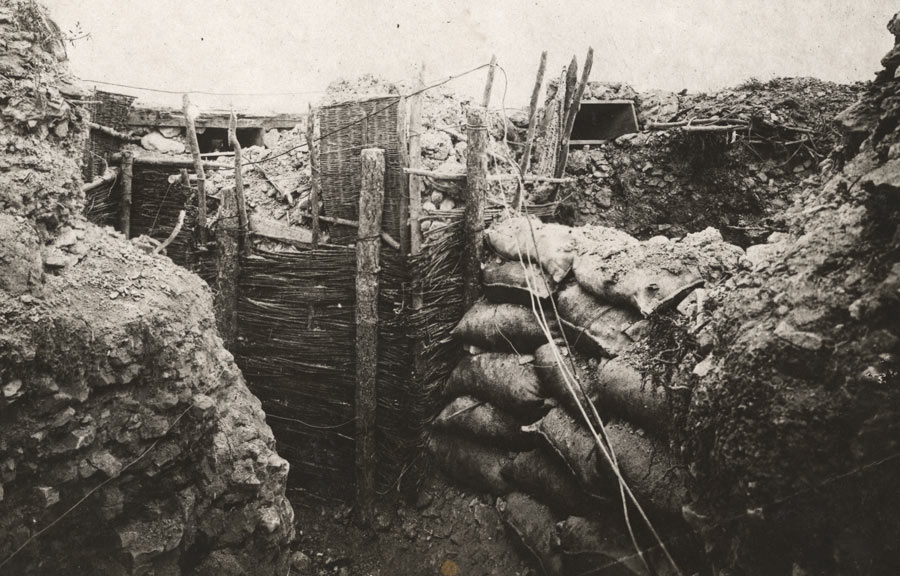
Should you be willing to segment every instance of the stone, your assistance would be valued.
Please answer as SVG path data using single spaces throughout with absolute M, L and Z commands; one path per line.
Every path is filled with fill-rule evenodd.
M 576 175 L 583 175 L 588 173 L 589 169 L 589 162 L 590 158 L 588 153 L 582 150 L 574 150 L 569 154 L 567 166 L 567 172 Z
M 182 134 L 182 127 L 160 127 L 159 132 L 165 137 L 169 139 L 180 137 Z
M 0 214 L 0 288 L 15 296 L 28 292 L 32 287 L 40 284 L 43 276 L 43 266 L 41 254 L 41 246 L 37 233 L 32 226 L 9 215 Z
M 74 245 L 78 241 L 77 232 L 73 229 L 65 226 L 53 244 L 58 248 L 62 248 Z
M 433 205 L 438 206 L 442 203 L 444 197 L 442 193 L 438 191 L 433 191 L 430 197 L 430 200 Z
M 18 379 L 14 379 L 9 382 L 3 386 L 3 396 L 8 399 L 21 395 L 22 391 L 22 380 Z
M 59 492 L 56 488 L 48 486 L 38 486 L 36 489 L 37 496 L 41 506 L 45 508 L 48 508 L 59 502 Z
M 420 136 L 421 153 L 423 157 L 428 159 L 441 161 L 446 160 L 454 149 L 454 147 L 450 137 L 447 133 L 439 131 L 428 131 Z
M 817 334 L 798 330 L 785 320 L 779 323 L 774 332 L 776 336 L 786 341 L 792 345 L 805 350 L 814 351 L 820 350 L 824 344 L 823 338 Z
M 186 148 L 184 143 L 167 138 L 163 134 L 158 131 L 153 131 L 142 137 L 141 142 L 142 147 L 148 150 L 171 154 L 180 154 L 185 152 Z
M 264 133 L 263 140 L 264 146 L 269 149 L 274 149 L 277 147 L 280 140 L 280 132 L 276 129 L 271 129 Z
M 307 555 L 300 551 L 295 551 L 291 557 L 291 565 L 292 569 L 297 571 L 302 576 L 310 573 L 311 565 L 311 560 Z
M 456 206 L 455 202 L 449 198 L 445 198 L 440 205 L 440 210 L 445 211 L 453 210 Z
M 74 264 L 77 262 L 77 258 L 66 254 L 56 248 L 51 248 L 44 259 L 44 266 L 50 269 L 62 269 Z

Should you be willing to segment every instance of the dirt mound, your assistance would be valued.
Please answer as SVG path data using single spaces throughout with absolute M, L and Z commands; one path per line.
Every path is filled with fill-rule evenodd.
M 250 394 L 231 356 L 223 347 L 214 325 L 210 291 L 202 281 L 163 257 L 149 256 L 115 232 L 88 224 L 83 217 L 79 159 L 83 141 L 82 112 L 76 91 L 64 86 L 58 32 L 35 3 L 0 0 L 0 42 L 6 51 L 0 59 L 0 137 L 5 151 L 0 170 L 0 429 L 0 572 L 7 574 L 285 574 L 294 516 L 284 494 L 288 464 L 273 451 L 274 441 L 257 399 Z
M 900 527 L 896 487 L 900 472 L 896 455 L 900 413 L 900 321 L 900 228 L 900 167 L 898 130 L 900 81 L 890 77 L 870 86 L 855 109 L 871 113 L 844 116 L 847 133 L 866 132 L 858 153 L 838 172 L 829 174 L 826 184 L 800 194 L 784 217 L 787 234 L 774 235 L 768 244 L 748 248 L 744 271 L 711 292 L 706 306 L 712 320 L 697 336 L 711 347 L 710 355 L 694 368 L 695 388 L 686 425 L 686 453 L 693 473 L 695 504 L 685 513 L 704 535 L 719 566 L 747 574 L 800 573 L 888 574 L 900 571 Z

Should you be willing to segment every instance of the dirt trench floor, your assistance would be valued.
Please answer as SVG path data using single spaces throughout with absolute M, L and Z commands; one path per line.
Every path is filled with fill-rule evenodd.
M 425 482 L 415 503 L 408 504 L 390 502 L 378 507 L 374 531 L 368 532 L 358 527 L 353 517 L 353 510 L 346 504 L 319 500 L 304 491 L 294 490 L 289 493 L 295 513 L 297 531 L 291 575 L 332 576 L 537 576 L 538 572 L 530 566 L 512 536 L 508 534 L 493 505 L 495 498 L 458 488 L 437 473 Z

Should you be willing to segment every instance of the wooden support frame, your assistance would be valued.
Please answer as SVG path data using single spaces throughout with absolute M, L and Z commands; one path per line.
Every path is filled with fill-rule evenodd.
M 312 221 L 312 245 L 314 249 L 318 248 L 320 232 L 319 199 L 319 189 L 320 185 L 319 178 L 318 153 L 315 141 L 315 112 L 310 103 L 308 110 L 306 133 L 307 146 L 309 157 L 311 177 L 310 178 L 310 198 L 309 198 Z
M 482 107 L 470 107 L 467 113 L 467 182 L 464 217 L 465 240 L 463 254 L 464 304 L 468 310 L 482 295 L 481 268 L 484 249 L 483 244 L 484 218 L 486 196 L 488 185 L 488 150 L 487 110 Z
M 378 305 L 380 258 L 380 235 L 382 224 L 384 197 L 385 154 L 383 149 L 370 148 L 361 150 L 361 165 L 362 179 L 359 204 L 359 226 L 356 246 L 357 262 L 356 291 L 356 392 L 355 414 L 356 426 L 356 497 L 360 524 L 370 527 L 374 513 L 374 500 L 375 434 L 377 399 L 376 389 L 378 354 Z

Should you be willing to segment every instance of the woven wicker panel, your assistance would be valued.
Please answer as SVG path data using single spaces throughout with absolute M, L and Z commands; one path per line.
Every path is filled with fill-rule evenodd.
M 352 248 L 330 245 L 315 249 L 302 247 L 299 253 L 278 253 L 256 250 L 243 259 L 239 287 L 238 325 L 239 337 L 235 357 L 253 392 L 259 397 L 275 435 L 279 453 L 291 463 L 290 486 L 322 495 L 350 500 L 354 493 L 356 352 L 355 347 L 355 291 L 356 253 Z M 379 307 L 379 350 L 377 386 L 376 481 L 380 491 L 386 492 L 398 482 L 403 464 L 411 460 L 414 444 L 410 414 L 417 412 L 410 390 L 410 340 L 402 304 L 408 282 L 401 257 L 383 251 Z
M 323 107 L 319 111 L 321 139 L 319 143 L 319 150 L 322 198 L 324 215 L 354 220 L 358 220 L 359 196 L 361 183 L 360 152 L 365 148 L 381 148 L 385 150 L 385 191 L 383 229 L 396 239 L 401 237 L 400 231 L 407 221 L 401 210 L 401 172 L 397 120 L 399 96 L 387 96 L 340 103 Z M 337 244 L 347 244 L 355 242 L 358 233 L 355 229 L 343 226 L 331 226 L 331 241 Z
M 120 94 L 95 90 L 92 99 L 97 104 L 91 104 L 91 119 L 98 124 L 123 131 L 133 102 L 136 97 Z M 102 174 L 107 160 L 111 154 L 121 151 L 123 142 L 108 135 L 95 131 L 91 131 L 91 135 L 86 145 L 83 169 L 83 178 L 87 182 Z

